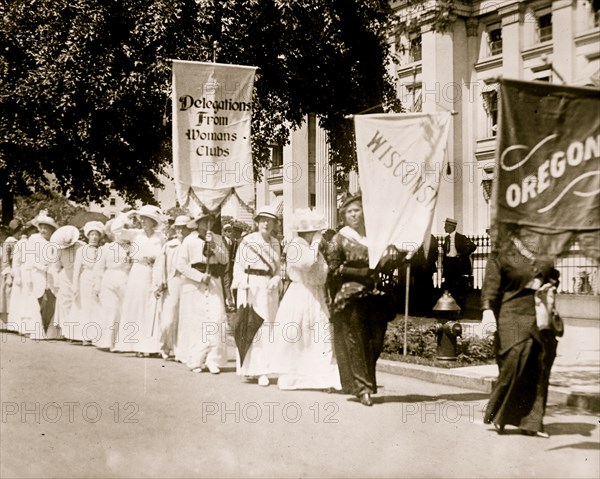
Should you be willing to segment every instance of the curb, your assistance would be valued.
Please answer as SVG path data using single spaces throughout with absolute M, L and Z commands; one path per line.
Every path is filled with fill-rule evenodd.
M 490 394 L 496 376 L 485 376 L 472 372 L 459 371 L 462 368 L 452 368 L 448 369 L 389 360 L 379 359 L 376 367 L 377 371 L 419 379 L 428 382 L 484 392 Z M 548 393 L 548 403 L 567 406 L 594 413 L 600 412 L 600 392 L 586 392 L 573 390 L 563 387 L 550 385 Z

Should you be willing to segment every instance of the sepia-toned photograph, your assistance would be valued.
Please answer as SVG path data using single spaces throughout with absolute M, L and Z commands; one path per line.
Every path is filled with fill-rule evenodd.
M 2 0 L 0 14 L 0 479 L 43 478 L 475 478 L 598 478 L 600 468 L 600 0 Z

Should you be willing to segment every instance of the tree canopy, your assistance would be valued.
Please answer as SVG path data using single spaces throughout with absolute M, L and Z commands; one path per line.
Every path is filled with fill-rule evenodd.
M 105 199 L 112 187 L 128 200 L 152 201 L 151 189 L 160 185 L 156 177 L 171 161 L 170 93 L 171 81 L 171 59 L 206 61 L 225 63 L 259 66 L 255 86 L 252 136 L 255 171 L 269 162 L 269 145 L 288 142 L 289 128 L 299 127 L 307 113 L 317 113 L 331 143 L 331 160 L 347 171 L 355 165 L 351 123 L 343 116 L 379 106 L 398 109 L 394 85 L 386 70 L 389 60 L 388 29 L 393 16 L 388 0 L 6 0 L 0 4 L 0 185 L 14 195 L 50 187 L 80 203 Z

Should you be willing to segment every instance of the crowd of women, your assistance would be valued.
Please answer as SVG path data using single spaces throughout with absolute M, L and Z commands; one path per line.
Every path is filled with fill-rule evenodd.
M 297 210 L 292 221 L 293 237 L 282 248 L 274 233 L 279 217 L 269 206 L 256 211 L 256 231 L 243 236 L 234 250 L 215 224 L 219 220 L 206 212 L 194 217 L 178 216 L 171 225 L 172 237 L 165 235 L 165 217 L 156 206 L 147 205 L 106 222 L 89 221 L 83 228 L 83 242 L 76 226 L 58 226 L 53 219 L 42 213 L 6 240 L 2 258 L 2 304 L 6 328 L 36 339 L 68 338 L 109 351 L 135 353 L 141 357 L 156 355 L 185 364 L 191 371 L 218 374 L 227 362 L 227 304 L 235 293 L 238 311 L 250 311 L 262 323 L 246 340 L 243 352 L 238 343 L 236 373 L 265 387 L 275 378 L 280 389 L 322 389 L 354 395 L 363 405 L 372 406 L 371 395 L 377 392 L 375 366 L 381 352 L 388 322 L 396 316 L 390 276 L 406 259 L 406 255 L 390 245 L 374 270 L 370 268 L 361 196 L 350 196 L 343 204 L 340 212 L 345 224 L 330 240 L 324 241 L 320 233 L 326 228 L 323 218 L 311 210 Z M 549 373 L 557 349 L 553 333 L 537 328 L 534 295 L 540 285 L 557 279 L 550 265 L 525 260 L 527 251 L 515 250 L 497 251 L 488 265 L 482 298 L 484 314 L 498 322 L 498 363 L 501 371 L 484 418 L 502 432 L 506 424 L 516 425 L 526 433 L 544 436 L 542 423 L 547 395 Z M 281 276 L 283 257 L 286 263 L 286 282 Z

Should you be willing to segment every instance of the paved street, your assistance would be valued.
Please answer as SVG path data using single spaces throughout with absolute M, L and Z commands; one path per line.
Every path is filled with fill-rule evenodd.
M 490 426 L 481 424 L 481 412 L 488 398 L 485 394 L 382 373 L 378 374 L 381 389 L 371 409 L 341 395 L 315 391 L 285 392 L 272 385 L 266 388 L 244 383 L 234 372 L 234 364 L 220 375 L 192 374 L 181 364 L 154 359 L 139 359 L 127 354 L 114 354 L 64 342 L 34 342 L 12 334 L 0 333 L 0 386 L 2 409 L 0 428 L 0 477 L 435 477 L 598 477 L 600 457 L 598 417 L 551 405 L 546 421 L 549 440 L 510 434 L 498 436 Z

